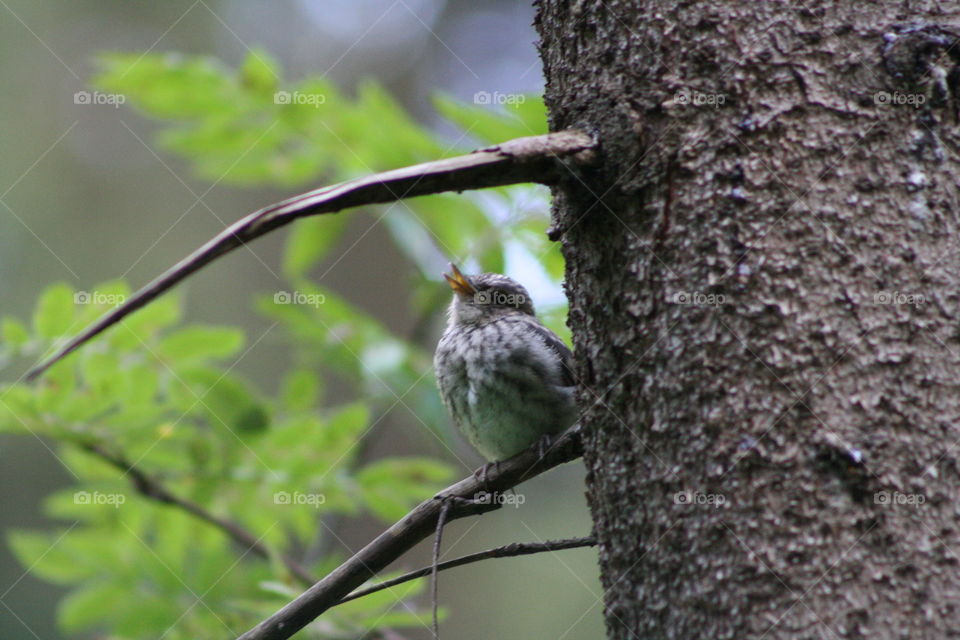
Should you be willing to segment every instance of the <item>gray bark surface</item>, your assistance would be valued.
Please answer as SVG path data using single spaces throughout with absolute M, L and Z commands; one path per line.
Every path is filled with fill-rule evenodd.
M 958 127 L 954 94 L 956 4 L 932 2 L 706 2 L 541 0 L 538 19 L 552 129 L 579 127 L 601 140 L 600 162 L 556 187 L 554 233 L 564 241 L 571 325 L 582 381 L 588 494 L 599 544 L 609 638 L 960 638 L 960 475 L 959 310 Z M 912 31 L 904 25 L 921 21 L 942 26 Z

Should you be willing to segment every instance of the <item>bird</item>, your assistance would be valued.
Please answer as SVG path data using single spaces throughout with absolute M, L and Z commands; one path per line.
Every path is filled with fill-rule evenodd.
M 558 336 L 537 319 L 530 295 L 524 287 L 505 275 L 490 272 L 466 277 L 455 265 L 449 264 L 450 273 L 442 274 L 454 294 L 448 310 L 448 323 L 435 351 L 434 367 L 441 398 L 453 421 L 476 450 L 492 463 L 504 460 L 536 444 L 543 444 L 575 423 L 577 418 L 575 395 L 576 382 L 571 351 Z

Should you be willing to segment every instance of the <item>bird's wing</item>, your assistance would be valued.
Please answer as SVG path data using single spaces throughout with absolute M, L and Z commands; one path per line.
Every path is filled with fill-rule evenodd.
M 535 331 L 549 348 L 557 354 L 561 362 L 561 378 L 563 386 L 575 386 L 576 382 L 574 371 L 573 356 L 572 352 L 560 338 L 554 333 L 545 327 L 534 321 L 531 325 Z

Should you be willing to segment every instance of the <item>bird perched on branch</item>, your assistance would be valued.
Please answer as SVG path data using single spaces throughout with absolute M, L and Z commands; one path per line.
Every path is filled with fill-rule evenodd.
M 467 277 L 453 264 L 444 276 L 454 293 L 449 310 L 449 322 L 435 352 L 434 365 L 442 399 L 453 420 L 476 449 L 491 461 L 503 461 L 549 436 L 563 432 L 577 420 L 571 352 L 558 336 L 538 322 L 528 292 L 524 287 L 504 275 L 488 273 Z

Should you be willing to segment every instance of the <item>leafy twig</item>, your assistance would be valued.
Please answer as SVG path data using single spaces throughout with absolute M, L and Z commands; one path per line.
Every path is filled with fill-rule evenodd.
M 176 507 L 220 529 L 237 543 L 263 558 L 268 559 L 276 555 L 253 534 L 236 522 L 214 515 L 195 502 L 173 494 L 159 481 L 144 472 L 121 455 L 112 453 L 98 443 L 86 443 L 81 445 L 83 449 L 122 471 L 130 480 L 137 492 L 149 499 Z M 292 559 L 282 554 L 277 555 L 290 573 L 307 585 L 315 584 L 316 580 L 307 570 Z

